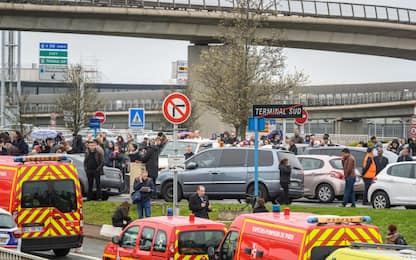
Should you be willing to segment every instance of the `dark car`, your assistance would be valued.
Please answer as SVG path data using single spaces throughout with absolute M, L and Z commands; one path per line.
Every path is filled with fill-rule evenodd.
M 102 199 L 107 200 L 110 195 L 116 195 L 120 194 L 123 190 L 124 185 L 123 181 L 122 172 L 117 168 L 115 168 L 104 166 L 104 173 L 101 177 Z M 83 162 L 84 162 L 84 156 L 79 154 L 75 155 L 66 155 L 73 163 L 77 169 L 81 185 L 83 195 L 86 195 L 88 191 L 88 182 Z
M 187 198 L 196 191 L 199 185 L 205 185 L 207 194 L 210 198 L 227 199 L 225 198 L 242 199 L 252 198 L 254 190 L 254 148 L 244 148 L 231 147 L 227 148 L 218 148 L 208 149 L 201 152 L 188 159 L 185 163 L 185 170 L 178 173 L 178 198 Z M 285 158 L 289 159 L 292 168 L 291 181 L 289 188 L 289 195 L 291 199 L 294 199 L 303 197 L 303 172 L 301 164 L 295 155 L 286 151 L 273 149 L 259 149 L 259 196 L 267 200 L 273 201 L 280 197 L 280 185 L 279 162 Z M 156 189 L 159 195 L 167 201 L 171 201 L 173 192 L 173 171 L 166 170 L 160 172 L 156 182 Z
M 320 155 L 337 156 L 341 156 L 342 154 L 342 150 L 347 146 L 329 146 L 327 147 L 314 147 L 306 148 L 303 154 L 308 155 Z M 367 149 L 368 148 L 358 147 L 347 147 L 350 150 L 352 156 L 355 158 L 356 162 L 356 167 L 361 173 L 363 166 L 363 161 L 365 157 Z M 383 156 L 384 156 L 388 159 L 389 163 L 392 163 L 397 161 L 397 156 L 396 154 L 386 150 L 384 150 Z M 377 153 L 375 149 L 374 150 L 374 155 L 378 154 Z

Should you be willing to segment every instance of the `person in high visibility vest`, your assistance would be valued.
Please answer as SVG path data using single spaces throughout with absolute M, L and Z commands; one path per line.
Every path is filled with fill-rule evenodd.
M 374 160 L 373 152 L 373 148 L 371 147 L 367 149 L 367 152 L 363 161 L 363 168 L 362 175 L 365 186 L 364 189 L 363 201 L 363 205 L 367 205 L 369 204 L 368 199 L 368 191 L 372 183 L 374 178 L 376 175 L 376 164 Z

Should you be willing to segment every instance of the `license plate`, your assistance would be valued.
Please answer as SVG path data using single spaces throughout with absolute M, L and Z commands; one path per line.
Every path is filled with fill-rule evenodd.
M 29 232 L 27 233 L 34 232 L 41 232 L 43 231 L 43 227 L 41 226 L 35 226 L 33 227 L 24 227 L 23 230 L 25 232 Z
M 0 244 L 7 244 L 9 239 L 10 238 L 5 238 L 1 237 L 0 240 Z
M 296 182 L 292 182 L 291 184 L 290 182 L 290 186 L 294 187 L 298 187 L 300 185 Z

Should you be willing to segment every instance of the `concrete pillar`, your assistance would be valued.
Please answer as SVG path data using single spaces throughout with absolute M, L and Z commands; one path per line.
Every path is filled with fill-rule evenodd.
M 335 131 L 333 131 L 337 134 L 345 134 L 349 135 L 360 134 L 365 134 L 359 131 L 363 129 L 363 121 L 361 120 L 336 120 L 335 123 Z
M 210 108 L 206 106 L 199 101 L 201 97 L 201 91 L 204 87 L 200 80 L 199 74 L 196 70 L 196 66 L 200 65 L 200 56 L 202 51 L 211 48 L 207 45 L 189 45 L 188 48 L 188 66 L 189 70 L 188 79 L 188 83 L 190 90 L 187 94 L 189 95 L 191 100 L 191 104 L 193 108 L 192 114 L 190 120 L 191 120 L 190 124 L 192 128 L 199 129 L 203 137 L 210 137 L 212 133 L 217 132 L 230 131 L 234 130 L 232 126 L 224 123 L 221 119 L 219 115 Z

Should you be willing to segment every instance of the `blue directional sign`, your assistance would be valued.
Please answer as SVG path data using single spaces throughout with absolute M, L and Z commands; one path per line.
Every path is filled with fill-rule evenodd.
M 130 108 L 129 111 L 129 127 L 132 128 L 144 128 L 145 124 L 145 112 L 144 108 Z
M 67 50 L 68 48 L 68 44 L 66 43 L 51 43 L 41 42 L 39 45 L 40 49 L 52 49 Z
M 99 129 L 100 127 L 100 119 L 98 118 L 90 118 L 89 123 L 90 128 L 95 129 Z
M 276 120 L 272 119 L 273 120 L 269 120 L 269 124 L 272 125 L 276 125 Z

